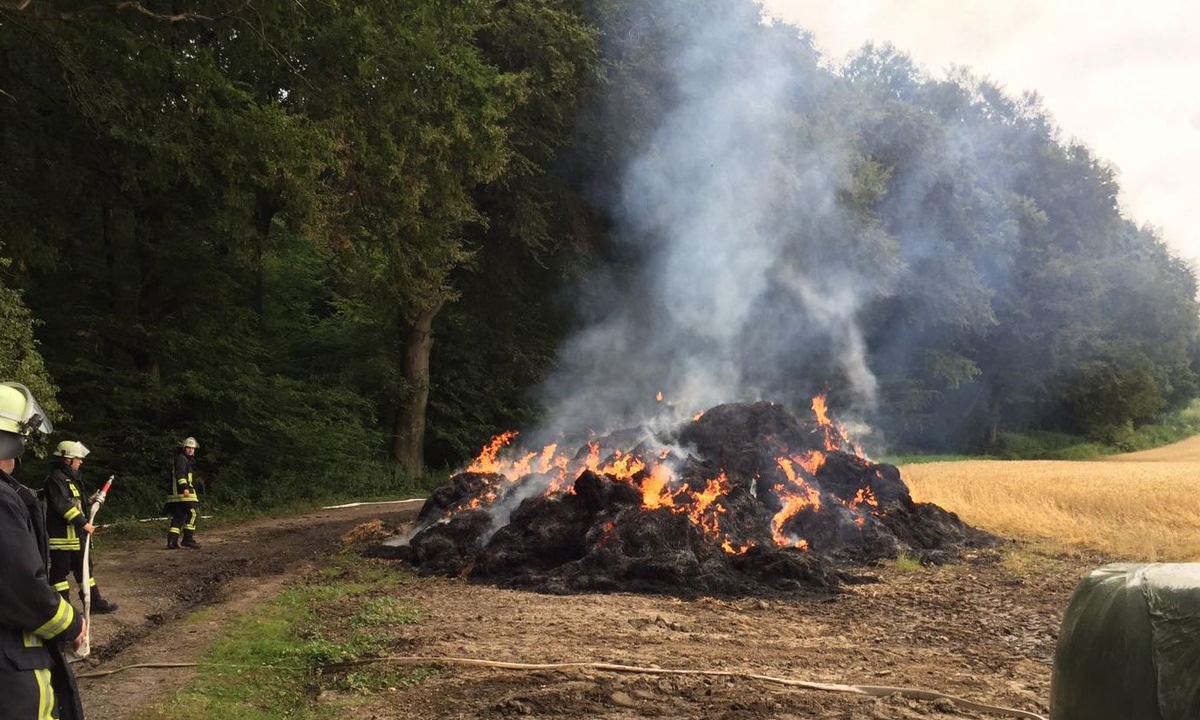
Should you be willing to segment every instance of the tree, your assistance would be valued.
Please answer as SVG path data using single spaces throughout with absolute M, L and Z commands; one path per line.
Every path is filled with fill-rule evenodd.
M 63 420 L 63 411 L 57 400 L 58 389 L 47 370 L 34 334 L 34 328 L 37 323 L 24 302 L 20 292 L 8 286 L 0 276 L 0 368 L 4 374 L 2 380 L 20 382 L 28 387 L 54 423 Z M 0 272 L 12 266 L 9 259 L 0 257 Z

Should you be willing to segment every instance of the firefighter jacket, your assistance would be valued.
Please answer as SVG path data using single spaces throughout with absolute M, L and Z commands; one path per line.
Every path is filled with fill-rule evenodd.
M 180 452 L 174 458 L 170 492 L 167 498 L 167 503 L 178 502 L 198 502 L 199 498 L 195 487 L 193 478 L 194 458 Z M 185 496 L 184 490 L 189 491 Z
M 49 585 L 47 574 L 48 549 L 41 506 L 33 492 L 5 473 L 0 472 L 0 570 L 0 718 L 83 720 L 83 711 L 74 678 L 58 643 L 76 638 L 82 630 L 82 619 L 65 599 Z
M 47 508 L 46 513 L 46 526 L 50 550 L 75 551 L 81 550 L 81 540 L 84 536 L 83 529 L 88 520 L 85 506 L 86 498 L 78 475 L 63 458 L 52 458 L 51 463 L 53 469 L 45 480 L 44 493 Z

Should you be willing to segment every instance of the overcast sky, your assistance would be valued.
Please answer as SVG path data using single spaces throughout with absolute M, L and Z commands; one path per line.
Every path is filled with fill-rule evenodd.
M 836 61 L 868 41 L 889 42 L 912 57 L 928 74 L 940 78 L 951 65 L 964 65 L 1015 93 L 1036 90 L 1065 135 L 1080 140 L 1117 169 L 1125 214 L 1136 223 L 1157 226 L 1164 240 L 1182 256 L 1200 267 L 1200 228 L 1197 196 L 1200 185 L 1200 7 L 1198 0 L 792 0 L 760 0 L 773 16 L 811 30 L 817 47 Z

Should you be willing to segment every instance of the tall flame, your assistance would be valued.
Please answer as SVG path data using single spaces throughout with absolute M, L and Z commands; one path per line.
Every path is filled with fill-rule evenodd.
M 828 410 L 825 395 L 818 395 L 813 398 L 811 407 L 819 425 L 826 427 L 832 424 L 828 416 Z
M 827 401 L 825 395 L 818 395 L 813 398 L 811 407 L 818 425 L 823 431 L 825 449 L 829 451 L 840 450 L 848 451 L 856 455 L 863 456 L 862 451 L 852 443 L 848 441 L 846 431 L 844 427 L 831 421 L 829 417 Z
M 467 468 L 467 472 L 484 473 L 493 472 L 503 474 L 502 465 L 498 460 L 498 456 L 501 450 L 512 442 L 519 434 L 515 431 L 506 431 L 492 439 L 483 449 L 479 455 Z

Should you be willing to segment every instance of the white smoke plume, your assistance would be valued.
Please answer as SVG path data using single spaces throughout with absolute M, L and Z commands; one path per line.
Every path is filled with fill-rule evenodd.
M 828 253 L 808 251 L 829 239 L 828 228 L 844 226 L 837 198 L 850 180 L 849 154 L 834 132 L 821 137 L 799 120 L 802 106 L 816 102 L 817 84 L 791 56 L 798 43 L 767 42 L 782 27 L 747 34 L 745 21 L 717 15 L 698 23 L 682 17 L 661 24 L 684 33 L 669 67 L 675 106 L 666 113 L 643 152 L 629 162 L 621 181 L 619 207 L 614 209 L 622 239 L 642 262 L 629 278 L 606 286 L 621 298 L 603 298 L 604 313 L 562 348 L 558 369 L 544 388 L 549 417 L 541 432 L 547 437 L 625 427 L 669 414 L 678 420 L 722 402 L 778 398 L 803 385 L 802 379 L 787 376 L 787 361 L 820 352 L 836 360 L 852 387 L 849 394 L 866 406 L 874 400 L 876 385 L 856 323 L 862 279 L 830 262 L 805 262 Z M 661 3 L 656 12 L 695 13 L 686 3 Z M 745 13 L 745 3 L 727 3 L 730 13 Z M 660 391 L 666 403 L 654 401 Z

